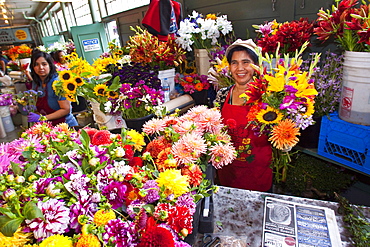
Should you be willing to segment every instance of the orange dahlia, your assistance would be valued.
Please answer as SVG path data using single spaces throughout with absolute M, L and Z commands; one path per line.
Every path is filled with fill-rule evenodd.
M 283 120 L 273 127 L 271 134 L 270 138 L 269 139 L 275 148 L 282 150 L 288 149 L 296 145 L 299 140 L 297 136 L 300 135 L 299 130 L 299 128 L 295 127 L 295 123 L 291 120 L 290 119 L 286 119 L 284 120 Z
M 81 236 L 76 244 L 76 247 L 101 247 L 101 244 L 97 236 L 96 236 L 92 234 L 86 234 Z

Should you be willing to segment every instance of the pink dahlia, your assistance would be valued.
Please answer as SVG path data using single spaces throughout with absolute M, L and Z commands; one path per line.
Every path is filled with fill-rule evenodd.
M 210 160 L 213 166 L 217 169 L 219 169 L 224 166 L 229 164 L 234 160 L 236 156 L 236 152 L 235 148 L 230 144 L 232 143 L 228 143 L 224 144 L 217 144 L 214 146 L 210 148 L 211 154 L 211 158 Z
M 149 135 L 153 134 L 158 133 L 165 130 L 166 124 L 166 120 L 164 119 L 152 119 L 148 121 L 143 125 L 143 132 L 144 132 Z
M 70 211 L 65 205 L 65 203 L 56 199 L 49 199 L 48 201 L 44 202 L 41 201 L 37 203 L 38 208 L 42 211 L 44 218 L 37 218 L 30 220 L 25 219 L 29 229 L 33 232 L 35 239 L 40 241 L 50 236 L 57 234 L 62 234 L 67 232 L 70 219 L 69 215 Z
M 190 163 L 194 163 L 202 154 L 206 153 L 206 149 L 207 147 L 205 139 L 199 134 L 194 132 L 190 133 L 188 133 L 181 137 L 172 147 L 172 151 L 175 159 L 180 163 L 185 164 Z

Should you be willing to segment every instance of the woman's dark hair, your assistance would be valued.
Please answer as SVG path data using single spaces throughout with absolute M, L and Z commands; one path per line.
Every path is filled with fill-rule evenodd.
M 60 58 L 59 53 L 64 52 L 61 50 L 56 50 L 58 51 L 54 51 L 50 53 L 50 54 L 55 62 L 60 63 L 62 63 L 62 61 L 60 61 Z
M 246 51 L 248 55 L 252 58 L 254 64 L 259 65 L 258 58 L 257 54 L 250 49 L 246 47 L 242 46 L 236 46 L 230 50 L 227 55 L 227 60 L 230 65 L 232 57 L 232 56 L 235 51 Z
M 35 49 L 34 51 L 33 49 L 31 60 L 31 67 L 30 65 L 31 71 L 31 75 L 34 81 L 37 85 L 41 86 L 41 82 L 42 83 L 40 78 L 39 75 L 36 74 L 34 68 L 36 62 L 40 57 L 44 57 L 46 61 L 47 61 L 49 65 L 50 71 L 46 78 L 45 77 L 45 82 L 47 82 L 52 78 L 55 73 L 56 75 L 56 68 L 53 62 L 51 55 L 45 52 Z

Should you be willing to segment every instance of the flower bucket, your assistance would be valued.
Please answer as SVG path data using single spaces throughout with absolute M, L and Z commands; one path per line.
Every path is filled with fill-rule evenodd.
M 122 117 L 119 115 L 112 115 L 106 114 L 101 111 L 100 110 L 99 106 L 100 104 L 95 102 L 91 102 L 92 109 L 93 111 L 94 121 L 98 124 L 99 128 L 103 127 L 103 126 L 107 127 L 108 130 L 118 129 L 124 127 L 126 127 L 126 124 Z
M 366 125 L 370 125 L 370 52 L 354 52 L 346 51 L 344 56 L 343 71 L 343 81 L 339 111 L 339 116 L 342 120 L 356 124 Z
M 161 81 L 161 86 L 163 87 L 165 84 L 166 82 L 170 87 L 170 92 L 174 90 L 175 90 L 175 80 L 174 82 L 175 74 L 175 68 L 171 68 L 173 69 L 162 70 L 158 71 L 158 77 Z
M 195 105 L 208 105 L 209 101 L 208 103 L 208 90 L 204 90 L 200 91 L 197 91 L 191 94 L 190 94 L 193 99 L 194 99 L 195 103 Z
M 211 65 L 209 60 L 210 60 L 209 56 L 208 55 L 208 51 L 205 49 L 194 49 L 195 61 L 196 63 L 197 73 L 201 75 L 208 75 L 208 70 L 210 69 Z
M 3 117 L 2 118 L 2 122 L 6 133 L 11 132 L 15 130 L 15 125 L 14 127 L 13 121 L 10 115 Z
M 30 71 L 31 58 L 22 58 L 24 59 L 19 59 L 21 65 L 29 64 L 28 65 L 26 69 L 29 71 Z
M 298 145 L 304 148 L 318 148 L 318 145 L 320 133 L 321 123 L 322 117 L 316 117 L 314 116 L 313 118 L 316 123 L 313 125 L 308 126 L 307 128 L 301 131 L 301 135 L 299 137 L 299 141 L 297 145 Z
M 11 115 L 10 111 L 10 107 L 7 105 L 5 106 L 0 106 L 0 117 L 4 117 L 9 116 Z
M 1 119 L 0 124 L 0 138 L 5 138 L 7 136 L 3 123 Z
M 150 115 L 139 118 L 131 119 L 125 119 L 125 121 L 127 128 L 133 129 L 139 132 L 141 132 L 144 124 L 146 122 L 155 116 L 152 114 Z

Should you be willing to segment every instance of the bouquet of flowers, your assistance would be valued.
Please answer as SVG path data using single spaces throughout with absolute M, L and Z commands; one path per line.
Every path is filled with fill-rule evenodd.
M 66 43 L 64 42 L 53 42 L 55 43 L 48 45 L 50 46 L 45 47 L 44 45 L 38 46 L 37 49 L 39 49 L 41 51 L 49 53 L 51 52 L 58 51 L 58 50 L 65 51 L 66 49 Z
M 267 53 L 273 55 L 277 49 L 282 54 L 288 54 L 293 55 L 297 49 L 300 49 L 305 42 L 309 41 L 312 35 L 313 27 L 313 23 L 304 18 L 300 18 L 299 20 L 294 20 L 290 22 L 279 23 L 274 20 L 261 25 L 252 25 L 256 30 L 257 34 L 258 33 L 256 42 L 262 49 L 263 54 Z
M 221 36 L 221 35 L 225 36 L 233 31 L 231 22 L 227 20 L 227 15 L 217 16 L 214 14 L 208 14 L 204 19 L 203 15 L 195 11 L 193 11 L 188 17 L 180 22 L 180 27 L 178 31 L 178 35 L 176 38 L 176 43 L 180 45 L 184 49 L 188 51 L 192 51 L 192 47 L 196 49 L 208 49 L 217 44 L 218 40 Z
M 274 74 L 268 72 L 263 68 L 256 67 L 258 74 L 254 81 L 248 84 L 248 88 L 242 96 L 245 100 L 247 105 L 251 105 L 251 109 L 246 117 L 256 132 L 260 134 L 267 134 L 274 150 L 272 163 L 275 173 L 275 178 L 278 182 L 286 180 L 286 173 L 290 159 L 289 158 L 289 150 L 296 145 L 299 140 L 300 129 L 304 129 L 314 123 L 313 118 L 315 97 L 317 93 L 314 82 L 311 78 L 315 67 L 319 59 L 320 55 L 316 54 L 313 59 L 308 71 L 302 71 L 300 67 L 303 61 L 300 56 L 306 48 L 308 44 L 306 41 L 301 49 L 289 63 L 287 54 L 284 59 L 279 59 L 278 66 L 275 70 Z M 259 54 L 260 58 L 263 54 Z
M 26 90 L 28 91 L 20 92 L 17 94 L 13 95 L 15 102 L 18 103 L 20 109 L 18 109 L 22 112 L 25 112 L 26 115 L 30 113 L 31 112 L 37 112 L 36 104 L 37 102 L 38 97 L 42 95 L 42 92 L 40 91 L 30 90 Z
M 14 104 L 15 102 L 13 98 L 13 94 L 0 94 L 0 106 L 8 106 Z
M 179 66 L 185 58 L 185 50 L 178 46 L 173 38 L 170 35 L 167 42 L 162 42 L 155 36 L 151 34 L 146 30 L 144 30 L 139 27 L 135 28 L 131 27 L 131 30 L 135 32 L 135 36 L 130 36 L 130 39 L 127 44 L 127 47 L 130 48 L 130 53 L 131 61 L 137 63 L 148 64 L 154 69 L 159 70 L 157 69 L 163 70 Z
M 333 5 L 331 10 L 325 10 L 321 9 L 318 14 L 318 19 L 316 20 L 318 27 L 314 28 L 314 33 L 317 35 L 319 40 L 325 41 L 332 37 L 337 41 L 344 50 L 348 51 L 369 52 L 370 50 L 370 5 L 363 4 L 358 8 L 358 0 L 335 0 L 336 5 Z
M 226 56 L 225 57 L 226 50 L 229 45 L 226 45 L 222 46 L 216 46 L 215 48 L 211 49 L 210 54 L 212 58 L 212 63 L 211 61 L 212 67 L 209 69 L 208 74 L 208 81 L 214 85 L 218 88 L 221 88 L 230 86 L 234 84 L 235 83 L 230 73 L 229 66 Z
M 337 110 L 339 106 L 341 94 L 343 73 L 343 55 L 340 55 L 327 51 L 320 63 L 315 69 L 311 77 L 314 81 L 315 87 L 318 92 L 315 98 L 315 102 L 314 106 L 315 110 L 314 115 L 319 117 L 322 116 L 327 115 Z M 303 62 L 303 70 L 309 70 L 308 65 L 311 61 L 311 57 L 310 59 Z
M 183 239 L 194 230 L 192 223 L 197 201 L 208 195 L 214 189 L 209 181 L 204 179 L 200 165 L 208 161 L 216 167 L 227 165 L 233 160 L 235 151 L 229 141 L 230 137 L 222 131 L 221 116 L 217 110 L 200 107 L 181 117 L 169 116 L 164 119 L 153 119 L 145 125 L 145 133 L 154 137 L 147 146 L 144 141 L 144 136 L 133 130 L 123 129 L 122 134 L 113 134 L 108 131 L 85 128 L 77 132 L 68 128 L 65 123 L 54 127 L 46 122 L 37 123 L 22 134 L 21 138 L 8 143 L 0 144 L 0 205 L 2 205 L 0 212 L 0 242 L 14 246 L 27 246 L 35 243 L 41 246 L 148 246 L 176 246 L 191 247 Z
M 176 74 L 175 77 L 175 83 L 176 83 L 181 86 L 181 90 L 183 91 L 191 94 L 197 91 L 200 91 L 209 89 L 210 85 L 210 84 L 207 79 L 208 78 L 206 75 L 202 75 L 194 74 L 186 75 Z
M 20 62 L 13 61 L 9 61 L 9 64 L 8 62 L 7 67 L 12 71 L 20 71 L 21 69 L 19 63 Z
M 16 60 L 26 58 L 30 58 L 32 54 L 32 49 L 28 46 L 24 44 L 19 46 L 14 46 L 14 47 L 9 49 L 7 52 L 8 56 L 12 59 L 10 60 Z

